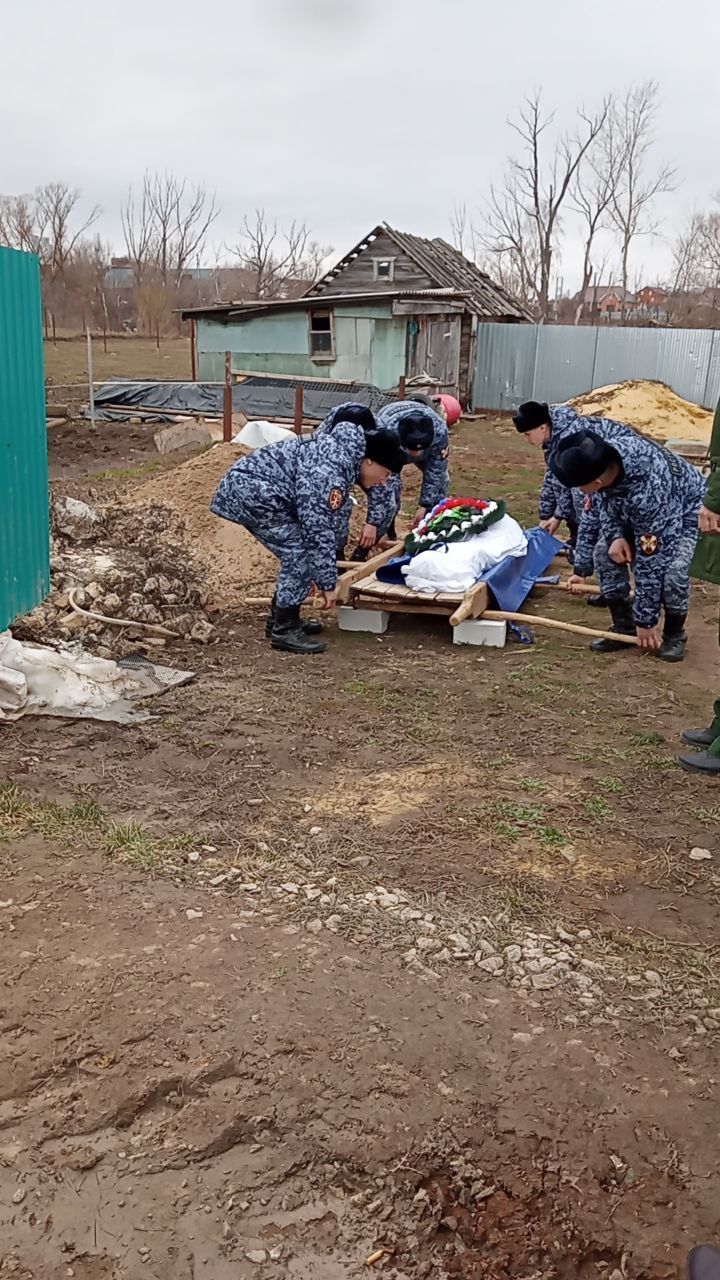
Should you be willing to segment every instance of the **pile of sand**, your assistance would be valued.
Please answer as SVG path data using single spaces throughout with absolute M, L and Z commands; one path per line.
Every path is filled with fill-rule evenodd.
M 595 389 L 572 399 L 567 402 L 581 413 L 593 416 L 604 416 L 629 425 L 656 439 L 686 441 L 709 442 L 712 424 L 712 413 L 683 399 L 664 383 L 657 381 L 628 381 Z
M 277 560 L 241 527 L 211 514 L 210 503 L 222 476 L 237 459 L 247 452 L 241 445 L 219 444 L 174 469 L 155 476 L 132 492 L 126 500 L 134 507 L 159 507 L 173 512 L 183 526 L 183 537 L 196 562 L 202 564 L 206 575 L 205 584 L 210 602 L 218 608 L 234 608 L 241 604 L 246 596 L 271 594 L 277 575 Z M 365 508 L 363 504 L 355 508 L 351 524 L 350 545 L 354 542 L 364 519 Z
M 171 511 L 178 519 L 183 531 L 183 537 L 195 560 L 203 566 L 209 600 L 218 608 L 235 608 L 246 595 L 262 595 L 271 590 L 277 574 L 277 561 L 241 527 L 217 517 L 210 512 L 210 503 L 222 476 L 235 461 L 248 451 L 234 444 L 218 444 L 170 471 L 159 474 L 132 491 L 127 500 L 133 507 L 157 507 Z

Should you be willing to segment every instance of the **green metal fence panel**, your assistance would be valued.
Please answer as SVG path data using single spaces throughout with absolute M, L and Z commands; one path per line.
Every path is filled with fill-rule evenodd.
M 0 629 L 4 629 L 16 616 L 33 608 L 49 592 L 49 511 L 41 298 L 39 264 L 37 256 L 0 247 Z

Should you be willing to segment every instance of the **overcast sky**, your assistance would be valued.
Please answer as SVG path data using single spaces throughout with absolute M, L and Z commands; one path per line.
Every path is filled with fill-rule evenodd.
M 707 206 L 720 184 L 720 6 L 716 0 L 605 0 L 597 5 L 573 0 L 262 0 L 36 0 L 3 5 L 0 53 L 0 193 L 14 195 L 56 178 L 74 184 L 104 209 L 98 230 L 122 250 L 119 208 L 128 183 L 159 167 L 215 189 L 222 211 L 212 235 L 217 245 L 230 241 L 245 212 L 260 204 L 280 219 L 305 218 L 320 241 L 343 253 L 381 220 L 418 234 L 449 236 L 452 203 L 480 206 L 515 142 L 507 123 L 526 93 L 539 86 L 560 123 L 570 123 L 579 102 L 591 108 L 605 94 L 649 77 L 659 81 L 661 97 L 655 155 L 678 168 L 678 190 L 660 203 L 665 236 L 638 245 L 634 266 L 651 279 L 669 271 L 671 234 L 690 210 Z M 567 286 L 577 284 L 576 241 L 568 227 L 560 270 Z

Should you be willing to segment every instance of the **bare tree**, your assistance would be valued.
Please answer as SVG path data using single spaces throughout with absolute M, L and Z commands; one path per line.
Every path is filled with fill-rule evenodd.
M 571 193 L 571 207 L 580 216 L 583 226 L 583 257 L 582 282 L 574 319 L 575 325 L 579 324 L 584 314 L 587 293 L 592 281 L 597 285 L 601 281 L 605 263 L 597 270 L 594 262 L 596 238 L 598 234 L 607 224 L 609 209 L 612 200 L 613 188 L 609 172 L 603 162 L 604 154 L 602 142 L 603 134 L 602 129 L 589 151 L 586 164 L 578 167 Z
M 657 169 L 650 161 L 657 105 L 658 85 L 653 81 L 646 81 L 630 89 L 620 101 L 613 103 L 603 137 L 603 155 L 601 165 L 611 188 L 609 213 L 620 242 L 621 266 L 621 280 L 623 291 L 623 319 L 629 278 L 629 260 L 631 247 L 636 237 L 656 232 L 658 223 L 653 214 L 653 206 L 658 196 L 675 188 L 675 171 L 667 165 Z
M 717 325 L 717 310 L 720 305 L 720 208 L 701 213 L 694 213 L 677 236 L 673 248 L 673 273 L 669 287 L 668 309 L 675 323 L 688 323 L 691 319 L 696 323 Z M 714 199 L 720 206 L 720 192 Z
M 38 212 L 33 197 L 27 196 L 0 197 L 0 243 L 6 247 L 13 248 L 29 252 L 38 252 L 39 242 Z
M 219 212 L 214 196 L 200 184 L 190 187 L 185 179 L 179 179 L 173 175 L 146 172 L 139 195 L 131 187 L 120 211 L 127 254 L 131 261 L 137 284 L 142 284 L 150 277 L 159 277 L 162 286 L 177 288 L 183 275 L 194 261 L 202 256 L 209 229 Z
M 485 247 L 498 263 L 510 264 L 509 274 L 518 282 L 521 297 L 534 305 L 542 321 L 549 316 L 551 278 L 560 229 L 562 210 L 582 162 L 605 126 L 610 104 L 607 98 L 594 115 L 578 110 L 578 125 L 574 132 L 563 134 L 546 157 L 543 153 L 546 132 L 553 122 L 553 115 L 543 116 L 540 92 L 523 103 L 518 122 L 510 122 L 522 143 L 519 158 L 511 157 L 501 188 L 492 188 L 482 238 Z
M 97 205 L 82 220 L 78 220 L 78 206 L 81 200 L 81 192 L 60 182 L 53 182 L 37 189 L 34 197 L 38 228 L 40 257 L 51 282 L 62 276 L 78 245 L 88 230 L 101 214 Z
M 154 229 L 153 216 L 148 196 L 146 180 L 137 198 L 132 187 L 121 207 L 121 221 L 127 256 L 132 265 L 136 287 L 140 287 L 148 274 L 155 270 L 154 253 Z
M 470 243 L 472 239 L 472 230 L 469 219 L 467 205 L 463 202 L 458 204 L 454 204 L 451 211 L 450 219 L 452 242 L 455 248 L 465 256 L 470 249 Z
M 320 278 L 325 260 L 333 250 L 314 241 L 306 224 L 293 221 L 289 228 L 280 230 L 276 219 L 270 220 L 263 209 L 256 209 L 252 219 L 244 218 L 238 241 L 227 249 L 238 259 L 241 267 L 251 273 L 253 278 L 253 296 L 258 299 L 276 299 L 300 295 Z

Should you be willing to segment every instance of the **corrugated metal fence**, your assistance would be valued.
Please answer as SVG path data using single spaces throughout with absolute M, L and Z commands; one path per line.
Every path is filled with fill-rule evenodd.
M 714 409 L 720 397 L 720 331 L 681 329 L 643 329 L 633 328 L 507 325 L 509 324 L 479 324 L 473 401 L 476 407 L 507 410 L 528 399 L 558 403 L 592 388 L 633 379 L 655 379 L 666 383 L 685 399 Z
M 49 591 L 49 528 L 47 454 L 39 263 L 35 256 L 0 247 L 0 629 L 4 629 L 14 617 L 33 608 Z

